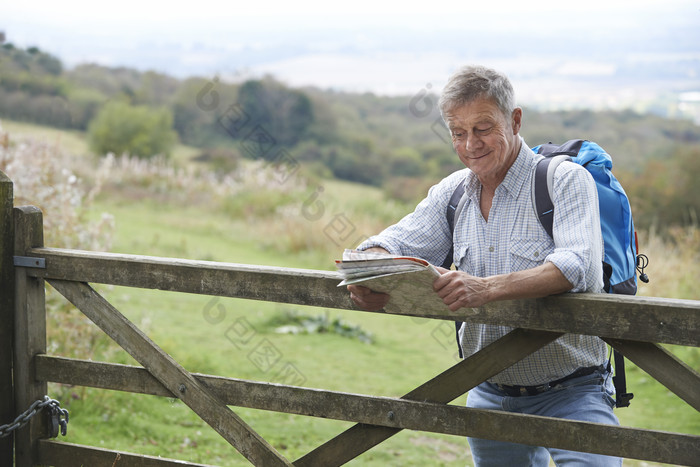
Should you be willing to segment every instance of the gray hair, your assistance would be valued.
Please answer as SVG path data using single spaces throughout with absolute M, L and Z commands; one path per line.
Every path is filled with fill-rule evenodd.
M 495 70 L 482 66 L 470 65 L 460 69 L 451 76 L 444 88 L 439 100 L 440 111 L 444 118 L 447 112 L 480 98 L 488 98 L 493 100 L 506 117 L 510 116 L 516 107 L 513 87 L 505 75 Z

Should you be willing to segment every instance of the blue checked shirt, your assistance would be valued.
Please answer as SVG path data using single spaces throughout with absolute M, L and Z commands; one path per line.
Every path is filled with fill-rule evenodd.
M 421 257 L 437 265 L 441 264 L 453 243 L 445 213 L 452 193 L 459 183 L 465 183 L 466 202 L 455 223 L 453 260 L 458 269 L 475 276 L 485 277 L 533 268 L 547 262 L 553 263 L 573 285 L 571 292 L 601 292 L 603 287 L 601 262 L 603 257 L 597 193 L 593 179 L 584 168 L 574 163 L 562 163 L 555 173 L 553 197 L 554 206 L 553 241 L 537 219 L 532 200 L 532 189 L 535 166 L 541 156 L 535 155 L 522 140 L 521 150 L 502 183 L 496 190 L 487 222 L 481 214 L 479 202 L 481 187 L 478 177 L 467 168 L 455 172 L 430 189 L 426 198 L 406 217 L 361 244 L 358 248 L 383 247 L 391 253 Z M 606 359 L 606 345 L 599 337 L 567 334 L 490 379 L 494 383 L 513 385 L 538 385 L 567 376 L 579 368 L 603 364 Z M 466 357 L 511 331 L 512 327 L 465 323 L 460 330 L 461 346 Z

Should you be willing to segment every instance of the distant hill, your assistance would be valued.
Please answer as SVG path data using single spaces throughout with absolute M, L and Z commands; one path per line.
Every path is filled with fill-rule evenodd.
M 379 186 L 395 197 L 406 200 L 421 197 L 427 185 L 461 167 L 451 148 L 449 138 L 436 107 L 438 97 L 423 90 L 414 95 L 395 97 L 329 91 L 312 88 L 290 88 L 271 77 L 236 83 L 198 77 L 179 79 L 156 72 L 87 64 L 66 70 L 59 59 L 36 48 L 21 49 L 7 43 L 0 46 L 0 117 L 58 127 L 85 130 L 106 102 L 117 100 L 133 105 L 164 109 L 172 117 L 173 127 L 181 141 L 202 150 L 201 160 L 207 160 L 215 149 L 220 158 L 259 158 L 303 166 L 308 173 Z M 581 137 L 597 141 L 613 155 L 617 171 L 631 179 L 645 172 L 651 161 L 667 161 L 700 148 L 700 127 L 687 120 L 674 120 L 627 110 L 598 112 L 582 110 L 542 112 L 525 108 L 522 135 L 531 146 L 549 141 L 558 142 Z M 632 189 L 642 197 L 650 190 Z

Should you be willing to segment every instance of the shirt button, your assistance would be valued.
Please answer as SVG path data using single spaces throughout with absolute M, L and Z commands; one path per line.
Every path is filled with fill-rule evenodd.
M 537 251 L 534 252 L 534 257 L 538 257 L 539 256 L 539 252 Z
M 490 247 L 489 248 L 489 252 L 493 252 L 494 251 L 494 247 L 492 246 Z

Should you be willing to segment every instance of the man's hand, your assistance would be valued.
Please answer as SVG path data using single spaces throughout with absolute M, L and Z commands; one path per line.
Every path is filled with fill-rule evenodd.
M 437 268 L 442 275 L 434 281 L 433 288 L 450 310 L 455 311 L 462 307 L 478 308 L 492 301 L 516 299 L 538 298 L 569 291 L 573 286 L 553 263 L 548 262 L 534 268 L 506 274 L 491 276 L 485 278 L 473 276 L 461 271 L 453 271 L 442 268 Z
M 472 276 L 464 272 L 448 270 L 443 268 L 437 268 L 442 275 L 435 280 L 432 287 L 451 311 L 456 311 L 462 307 L 480 307 L 489 301 L 487 297 L 488 288 L 486 282 L 483 278 Z
M 388 294 L 384 293 L 375 292 L 366 287 L 352 284 L 347 286 L 351 298 L 356 305 L 362 309 L 368 311 L 378 311 L 384 308 L 384 307 L 388 302 L 390 297 Z
M 348 285 L 347 289 L 350 293 L 351 298 L 356 305 L 360 308 L 367 311 L 379 311 L 388 303 L 390 296 L 384 293 L 375 292 L 366 287 L 357 285 Z M 387 250 L 381 247 L 373 247 L 363 251 L 384 254 L 390 254 Z

